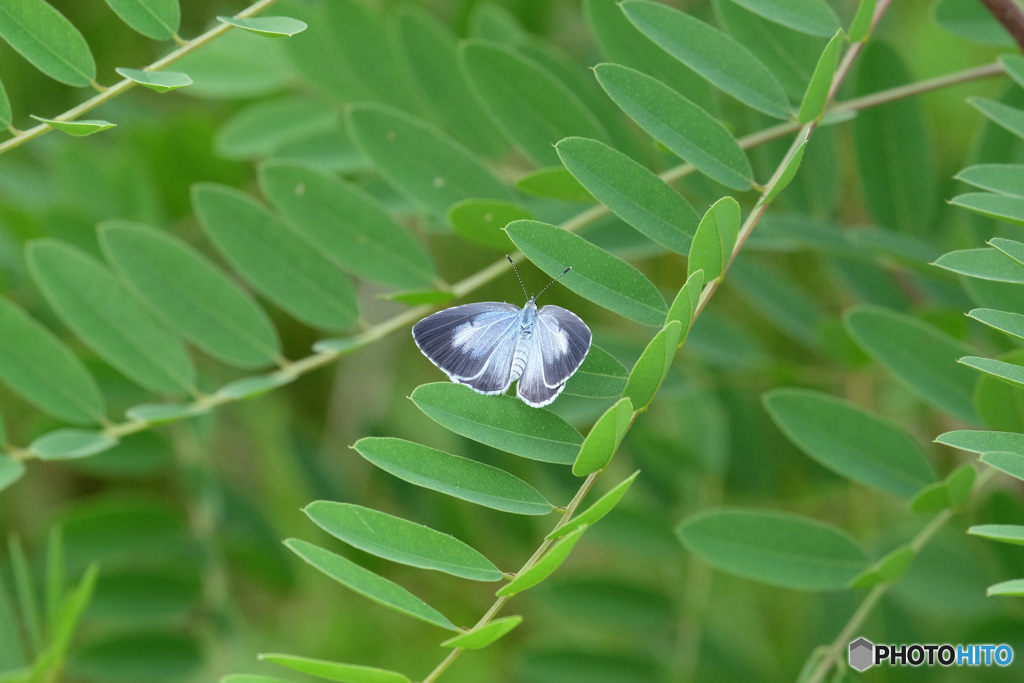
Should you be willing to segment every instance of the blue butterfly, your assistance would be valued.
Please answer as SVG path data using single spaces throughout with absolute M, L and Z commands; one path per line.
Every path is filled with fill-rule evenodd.
M 566 381 L 578 370 L 590 349 L 592 333 L 583 320 L 567 309 L 551 304 L 538 309 L 536 304 L 537 295 L 529 297 L 523 309 L 507 303 L 481 302 L 456 306 L 430 315 L 413 326 L 412 333 L 418 348 L 454 382 L 467 385 L 476 392 L 487 395 L 505 394 L 513 381 L 518 380 L 516 394 L 528 405 L 537 408 L 551 404 L 564 389 Z

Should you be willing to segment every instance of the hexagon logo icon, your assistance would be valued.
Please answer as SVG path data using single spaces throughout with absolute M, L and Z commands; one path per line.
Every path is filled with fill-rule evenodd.
M 862 672 L 873 665 L 873 644 L 865 638 L 861 637 L 849 643 L 848 661 L 850 666 L 860 672 Z

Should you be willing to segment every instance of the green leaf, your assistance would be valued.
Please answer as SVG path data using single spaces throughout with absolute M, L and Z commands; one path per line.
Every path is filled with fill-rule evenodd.
M 195 374 L 191 361 L 183 345 L 135 299 L 105 266 L 84 252 L 59 240 L 45 239 L 31 242 L 26 251 L 26 259 L 33 279 L 59 317 L 97 354 L 133 381 L 151 391 L 175 395 L 186 393 L 194 386 Z
M 980 456 L 980 460 L 986 464 L 1017 479 L 1024 481 L 1024 454 L 1012 452 L 986 452 Z
M 107 221 L 99 229 L 100 242 L 105 255 L 131 290 L 169 325 L 184 337 L 214 357 L 226 363 L 241 367 L 259 367 L 274 361 L 280 354 L 279 340 L 269 318 L 243 290 L 194 248 L 176 238 L 148 227 L 124 221 Z
M 998 101 L 980 97 L 970 97 L 966 101 L 992 121 L 1018 137 L 1024 137 L 1024 110 L 1008 105 Z
M 231 159 L 251 159 L 269 157 L 289 144 L 307 139 L 312 135 L 337 131 L 340 123 L 338 109 L 318 101 L 296 96 L 289 96 L 279 99 L 263 100 L 242 109 L 219 127 L 214 139 L 214 146 L 219 156 Z
M 126 410 L 126 416 L 131 420 L 137 420 L 153 424 L 157 424 L 179 420 L 209 412 L 209 408 L 200 407 L 193 404 L 141 404 Z
M 979 454 L 994 451 L 1000 451 L 1016 453 L 1024 457 L 1024 433 L 975 430 L 957 430 L 942 434 L 935 439 L 936 442 L 955 448 Z
M 921 490 L 910 502 L 911 511 L 917 513 L 934 513 L 952 507 L 959 507 L 965 504 L 969 497 L 976 475 L 974 468 L 969 464 L 965 464 L 952 472 L 943 480 L 930 485 Z
M 0 454 L 0 491 L 2 491 L 18 481 L 25 474 L 25 467 L 23 463 L 5 454 Z
M 442 382 L 418 386 L 412 393 L 411 399 L 427 416 L 455 433 L 504 451 L 530 459 L 549 463 L 572 464 L 584 439 L 575 429 L 561 418 L 548 410 L 533 408 L 513 396 L 483 396 L 464 385 Z
M 994 359 L 972 356 L 966 356 L 957 360 L 961 364 L 1018 387 L 1024 388 L 1024 366 Z
M 668 323 L 654 336 L 638 359 L 630 373 L 623 395 L 629 399 L 636 410 L 643 412 L 651 402 L 669 370 L 682 337 L 681 324 L 675 320 Z
M 64 657 L 83 613 L 91 601 L 99 573 L 99 566 L 94 562 L 89 565 L 76 586 L 63 600 L 58 617 L 51 627 L 51 649 L 57 653 L 58 660 Z
M 967 315 L 986 325 L 1012 336 L 1024 339 L 1024 314 L 1003 311 L 992 309 L 972 309 Z
M 619 107 L 647 132 L 679 157 L 690 163 L 707 176 L 733 189 L 744 190 L 751 186 L 752 171 L 748 159 L 732 135 L 724 126 L 705 111 L 665 85 L 647 75 L 616 64 L 599 64 L 594 70 L 600 84 Z
M 35 584 L 34 573 L 30 568 L 19 537 L 11 533 L 8 537 L 8 546 L 11 567 L 17 600 L 28 641 L 32 650 L 38 652 L 42 647 L 43 639 L 37 588 Z
M 1024 165 L 1012 164 L 978 164 L 967 167 L 954 176 L 957 179 L 988 191 L 1018 197 L 1024 197 Z
M 978 418 L 972 401 L 976 377 L 970 369 L 957 365 L 955 361 L 972 352 L 971 348 L 940 330 L 911 316 L 875 306 L 860 306 L 852 309 L 844 316 L 844 326 L 857 343 L 874 359 L 922 399 L 939 409 L 969 423 L 976 423 Z
M 80 32 L 61 14 L 44 0 L 5 0 L 0 6 L 0 37 L 38 69 L 51 78 L 67 85 L 78 87 L 88 86 L 96 77 L 96 66 L 88 45 Z
M 0 297 L 0 363 L 0 377 L 7 386 L 44 412 L 59 419 L 76 424 L 94 424 L 102 421 L 104 410 L 103 398 L 95 381 L 78 358 L 51 332 L 4 298 Z
M 272 42 L 246 31 L 231 31 L 204 46 L 202 50 L 193 51 L 176 63 L 176 67 L 189 74 L 195 81 L 189 92 L 192 96 L 218 100 L 248 98 L 263 96 L 280 91 L 293 82 L 295 72 L 284 50 L 276 41 Z
M 239 18 L 223 16 L 217 16 L 218 20 L 224 23 L 265 37 L 278 38 L 289 37 L 306 30 L 308 26 L 305 22 L 289 17 L 279 16 L 269 17 L 265 16 L 245 18 Z
M 559 280 L 569 289 L 595 303 L 632 320 L 649 325 L 660 325 L 668 309 L 661 295 L 650 281 L 636 268 L 576 235 L 551 225 L 534 221 L 521 220 L 508 224 L 506 231 L 519 249 L 536 265 L 552 277 L 558 277 L 567 266 L 573 268 Z
M 879 584 L 898 581 L 905 574 L 916 556 L 916 552 L 909 546 L 905 545 L 897 548 L 889 553 L 869 568 L 863 571 L 852 579 L 847 586 L 851 588 L 861 588 L 873 586 Z
M 260 653 L 257 658 L 262 661 L 269 661 L 299 672 L 330 681 L 336 681 L 344 683 L 411 683 L 409 678 L 399 673 L 374 667 L 346 664 L 292 655 L 272 653 Z
M 535 564 L 519 574 L 507 584 L 496 592 L 497 597 L 513 596 L 540 583 L 554 572 L 568 557 L 571 551 L 588 527 L 584 524 L 576 527 L 572 532 L 568 533 L 555 543 Z
M 512 194 L 476 156 L 432 126 L 401 111 L 380 105 L 358 104 L 349 109 L 348 119 L 352 135 L 359 148 L 376 166 L 381 175 L 399 191 L 426 209 L 443 216 L 451 205 L 466 198 L 484 198 L 512 201 Z
M 1024 243 L 1003 238 L 996 238 L 989 239 L 989 244 L 1008 256 L 1024 268 Z
M 537 197 L 583 202 L 593 202 L 595 198 L 570 171 L 561 166 L 555 166 L 538 169 L 528 173 L 516 180 L 516 188 L 525 194 Z
M 800 123 L 804 124 L 820 118 L 824 112 L 835 71 L 838 64 L 839 51 L 843 44 L 843 33 L 840 28 L 826 46 L 821 55 L 806 89 L 805 94 L 800 106 L 797 118 Z
M 1005 54 L 998 57 L 997 60 L 1003 67 L 1007 75 L 1011 77 L 1019 86 L 1024 87 L 1024 57 L 1018 54 Z M 989 19 L 993 19 L 992 15 L 987 13 Z
M 180 15 L 179 0 L 105 0 L 108 4 L 126 24 L 139 33 L 155 40 L 170 40 L 174 38 L 180 26 Z
M 1008 596 L 1019 597 L 1024 596 L 1024 579 L 1015 579 L 1002 582 L 989 586 L 986 591 L 986 596 Z
M 683 545 L 717 569 L 772 585 L 802 590 L 840 590 L 868 565 L 868 559 L 862 548 L 844 531 L 817 521 L 788 513 L 718 508 L 699 513 L 678 524 L 676 533 Z
M 259 178 L 262 192 L 294 228 L 338 266 L 358 276 L 401 287 L 420 287 L 436 283 L 436 274 L 429 257 L 420 243 L 392 218 L 380 204 L 359 189 L 314 169 L 280 162 L 269 162 L 259 168 Z
M 720 89 L 751 107 L 776 118 L 786 119 L 790 117 L 790 106 L 784 90 L 774 75 L 744 47 L 727 35 L 697 19 L 675 9 L 656 3 L 637 0 L 629 0 L 621 5 L 629 19 L 650 39 Z
M 20 625 L 3 579 L 0 576 L 0 642 L 4 642 L 6 646 L 0 651 L 0 680 L 7 680 L 18 681 L 18 678 L 7 678 L 15 671 L 26 665 L 26 659 L 24 645 L 22 638 Z
M 552 512 L 552 506 L 538 491 L 521 479 L 499 468 L 407 441 L 393 438 L 362 438 L 353 446 L 366 460 L 404 481 L 483 506 L 516 514 L 544 515 Z
M 610 407 L 594 424 L 584 441 L 572 469 L 574 476 L 585 476 L 604 469 L 616 452 L 629 427 L 633 412 L 633 408 L 629 398 L 622 398 Z
M 975 43 L 1003 47 L 1015 47 L 1014 41 L 1003 26 L 984 5 L 970 0 L 940 0 L 932 8 L 934 19 L 941 27 L 952 33 Z
M 0 80 L 0 128 L 5 128 L 10 125 L 12 118 L 12 112 L 7 94 L 2 82 Z
M 501 579 L 501 572 L 481 554 L 466 544 L 451 536 L 401 518 L 358 505 L 317 500 L 304 508 L 304 512 L 319 526 L 333 536 L 358 549 L 385 559 L 411 566 L 434 570 L 477 581 L 496 581 Z
M 624 366 L 610 354 L 592 343 L 586 358 L 578 370 L 566 383 L 563 393 L 567 395 L 581 396 L 595 398 L 615 398 L 621 396 L 625 386 L 628 372 Z
M 855 15 L 851 21 L 849 32 L 849 40 L 852 44 L 866 41 L 870 35 L 872 26 L 873 18 L 878 0 L 860 0 Z
M 987 193 L 966 193 L 953 198 L 949 203 L 991 218 L 1007 221 L 1019 225 L 1024 225 L 1024 198 L 1020 197 L 1002 195 Z
M 491 200 L 467 199 L 452 204 L 447 213 L 448 220 L 456 232 L 470 241 L 507 252 L 515 247 L 503 229 L 509 223 L 516 220 L 533 219 L 532 213 L 511 202 Z
M 377 298 L 390 301 L 396 301 L 410 306 L 429 305 L 435 305 L 447 302 L 455 298 L 454 292 L 446 290 L 407 290 L 396 292 L 386 292 L 378 294 Z
M 785 166 L 778 171 L 778 178 L 769 190 L 764 196 L 762 203 L 767 204 L 773 201 L 791 182 L 799 169 L 807 143 L 808 130 L 801 133 L 803 140 L 793 154 L 786 162 Z
M 608 514 L 618 503 L 628 490 L 640 472 L 636 470 L 632 475 L 618 484 L 596 501 L 586 510 L 555 529 L 546 536 L 547 539 L 559 538 L 575 531 L 584 526 L 591 526 Z
M 976 477 L 976 471 L 970 462 L 961 466 L 948 475 L 946 479 L 948 493 L 951 504 L 955 507 L 960 507 L 966 504 L 970 497 Z
M 139 629 L 104 636 L 94 639 L 75 653 L 69 668 L 75 675 L 86 679 L 112 681 L 123 676 L 122 680 L 185 680 L 196 675 L 202 668 L 203 656 L 196 637 L 166 632 L 146 632 Z
M 29 447 L 40 460 L 63 460 L 87 457 L 108 450 L 118 444 L 118 439 L 108 436 L 102 431 L 95 431 L 76 429 L 61 429 L 48 433 L 34 440 Z
M 310 245 L 288 228 L 260 203 L 247 194 L 235 189 L 209 183 L 202 183 L 192 187 L 193 206 L 200 223 L 212 242 L 232 267 L 244 276 L 256 290 L 303 322 L 320 329 L 335 330 L 350 327 L 359 318 L 355 290 L 347 279 L 323 253 Z
M 603 127 L 578 98 L 540 64 L 500 44 L 471 40 L 461 44 L 459 54 L 460 64 L 471 88 L 494 122 L 512 142 L 537 164 L 543 166 L 557 165 L 558 161 L 553 145 L 562 138 L 573 135 L 597 138 L 606 138 Z
M 932 142 L 923 107 L 918 99 L 904 98 L 883 105 L 862 110 L 852 123 L 854 149 L 867 209 L 875 223 L 887 229 L 930 236 L 932 229 L 932 221 L 938 202 L 938 189 L 932 150 L 936 147 Z M 912 79 L 899 54 L 885 43 L 872 40 L 859 57 L 854 83 L 857 94 L 868 94 L 905 84 Z M 899 140 L 898 147 L 890 142 Z
M 251 398 L 262 395 L 276 388 L 292 382 L 297 378 L 296 374 L 287 370 L 280 370 L 267 375 L 244 378 L 230 383 L 217 390 L 216 396 L 234 400 L 239 400 Z
M 825 467 L 853 481 L 906 498 L 913 496 L 923 487 L 936 481 L 936 476 L 926 455 L 911 435 L 889 420 L 866 411 L 850 403 L 815 391 L 800 389 L 776 389 L 764 395 L 764 405 L 775 423 L 785 435 L 807 455 Z
M 488 646 L 508 633 L 522 622 L 522 616 L 514 615 L 496 619 L 488 623 L 442 642 L 443 647 L 455 647 L 467 649 L 481 649 Z
M 1001 524 L 988 524 L 984 525 L 976 525 L 968 528 L 967 534 L 979 536 L 992 540 L 1004 542 L 1019 545 L 1024 545 L 1024 526 L 1019 525 Z
M 163 93 L 191 85 L 193 82 L 190 76 L 186 73 L 170 71 L 142 70 L 119 67 L 115 69 L 118 74 L 127 79 L 144 86 L 159 93 Z
M 723 197 L 708 209 L 699 225 L 689 254 L 687 275 L 688 279 L 698 270 L 703 270 L 705 283 L 720 278 L 732 257 L 740 227 L 740 207 L 732 197 Z
M 80 119 L 78 120 L 63 120 L 49 119 L 30 114 L 30 117 L 50 126 L 55 129 L 75 137 L 83 137 L 109 129 L 116 126 L 116 124 L 103 120 Z
M 597 140 L 573 137 L 564 139 L 557 143 L 556 150 L 564 165 L 589 192 L 626 222 L 657 243 L 681 254 L 687 254 L 699 220 L 697 214 L 682 196 L 653 173 L 627 156 Z
M 299 539 L 287 539 L 285 545 L 307 562 L 331 578 L 369 599 L 393 610 L 446 629 L 456 630 L 455 626 L 446 617 L 400 586 L 361 567 L 341 556 Z
M 772 21 L 800 32 L 823 37 L 827 37 L 840 30 L 839 21 L 831 8 L 822 0 L 733 0 L 747 9 Z
M 411 5 L 404 5 L 398 8 L 397 21 L 399 44 L 413 85 L 420 97 L 447 131 L 463 144 L 475 152 L 489 158 L 501 157 L 508 149 L 501 134 L 473 95 L 459 67 L 458 56 L 458 39 L 449 27 L 425 9 Z
M 685 283 L 673 301 L 666 319 L 666 326 L 676 320 L 681 323 L 680 346 L 684 343 L 696 313 L 704 281 L 704 270 L 698 269 L 694 272 L 690 273 Z
M 979 248 L 955 251 L 945 254 L 935 261 L 934 264 L 945 269 L 970 277 L 1013 283 L 1024 283 L 1024 265 L 999 250 L 991 248 Z

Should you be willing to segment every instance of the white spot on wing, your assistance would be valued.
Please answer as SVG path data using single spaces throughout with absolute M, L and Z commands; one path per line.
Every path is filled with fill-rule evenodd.
M 473 338 L 478 328 L 471 322 L 466 322 L 454 329 L 452 339 L 452 345 L 457 348 L 461 348 Z

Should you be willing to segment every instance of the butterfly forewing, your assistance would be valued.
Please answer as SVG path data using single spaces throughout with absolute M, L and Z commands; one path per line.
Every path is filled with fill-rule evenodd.
M 565 383 L 578 369 L 588 353 L 592 338 L 591 330 L 576 314 L 564 308 L 552 304 L 541 308 L 537 314 L 537 330 L 536 335 L 542 361 L 544 385 L 553 388 Z
M 490 394 L 505 393 L 511 382 L 511 367 L 519 335 L 519 325 L 522 309 L 510 304 L 487 302 L 462 305 L 441 311 L 418 322 L 413 328 L 414 340 L 423 353 L 454 381 L 467 384 L 479 392 Z

